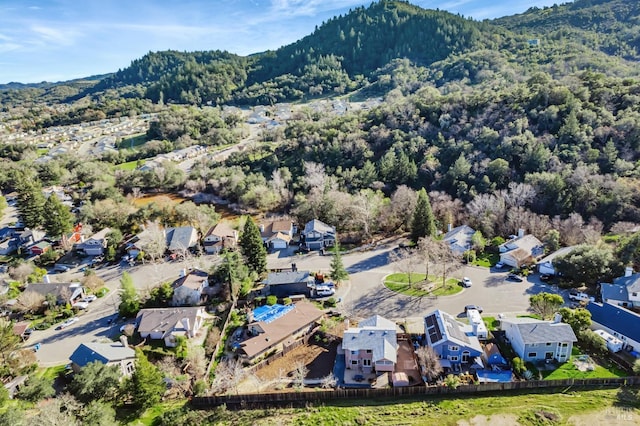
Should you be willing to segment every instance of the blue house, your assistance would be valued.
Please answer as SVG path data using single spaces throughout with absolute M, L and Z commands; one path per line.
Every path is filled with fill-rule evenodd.
M 426 344 L 434 349 L 439 356 L 441 365 L 448 368 L 459 369 L 462 364 L 472 364 L 475 358 L 481 356 L 483 352 L 478 338 L 474 335 L 471 326 L 462 323 L 458 321 L 452 316 L 440 310 L 436 310 L 425 317 L 425 328 Z
M 129 347 L 126 341 L 126 337 L 122 336 L 120 342 L 110 342 L 102 343 L 98 342 L 84 343 L 79 345 L 70 357 L 71 365 L 74 372 L 79 372 L 83 367 L 92 362 L 98 362 L 109 366 L 114 365 L 118 366 L 120 371 L 123 376 L 129 376 L 133 373 L 135 366 L 135 350 Z
M 493 343 L 487 343 L 484 347 L 482 358 L 485 363 L 486 363 L 488 367 L 495 366 L 504 366 L 508 365 L 506 360 L 502 355 L 497 345 Z
M 591 313 L 592 329 L 601 329 L 621 340 L 625 344 L 625 348 L 640 352 L 640 315 L 624 308 L 610 303 L 589 303 L 586 308 Z

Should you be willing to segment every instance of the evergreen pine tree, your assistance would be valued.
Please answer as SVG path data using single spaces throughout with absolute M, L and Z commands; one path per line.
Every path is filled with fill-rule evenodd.
M 411 237 L 413 241 L 417 243 L 420 238 L 427 236 L 435 236 L 436 230 L 435 221 L 429 199 L 425 189 L 423 187 L 418 193 L 418 197 L 411 224 Z
M 330 277 L 338 284 L 347 279 L 349 275 L 344 266 L 341 255 L 340 250 L 340 246 L 337 237 L 334 249 L 334 253 L 331 262 L 330 266 L 331 270 L 330 273 Z
M 44 209 L 45 199 L 38 181 L 29 177 L 22 175 L 17 182 L 16 189 L 18 193 L 18 208 L 22 221 L 26 227 L 33 228 L 39 228 L 43 225 L 44 219 Z
M 247 217 L 243 231 L 239 241 L 240 248 L 247 261 L 247 263 L 250 269 L 258 274 L 263 273 L 266 269 L 266 249 L 262 240 L 259 229 L 251 217 Z
M 130 379 L 130 389 L 132 401 L 134 405 L 144 409 L 154 405 L 160 401 L 166 389 L 162 373 L 151 363 L 140 349 L 136 349 L 136 361 L 135 370 Z
M 55 194 L 51 194 L 44 204 L 44 227 L 48 235 L 52 237 L 59 237 L 71 231 L 73 224 L 73 217 L 68 207 L 63 204 Z

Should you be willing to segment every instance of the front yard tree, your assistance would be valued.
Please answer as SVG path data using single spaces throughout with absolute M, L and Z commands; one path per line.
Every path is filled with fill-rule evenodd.
M 88 403 L 95 400 L 112 401 L 117 401 L 119 393 L 121 375 L 118 366 L 108 366 L 100 362 L 90 362 L 77 373 L 74 376 L 69 386 L 71 393 L 80 401 L 84 403 Z
M 394 251 L 390 252 L 389 258 L 390 262 L 394 263 L 398 271 L 402 274 L 407 275 L 408 284 L 410 288 L 413 288 L 413 275 L 415 272 L 418 260 L 414 252 L 408 249 L 398 251 Z
M 258 227 L 250 216 L 247 216 L 242 235 L 241 235 L 239 243 L 243 254 L 247 260 L 248 265 L 250 269 L 259 274 L 263 273 L 266 269 L 266 250 Z
M 119 307 L 119 314 L 125 317 L 132 317 L 137 314 L 140 308 L 140 303 L 139 296 L 133 282 L 131 275 L 127 272 L 123 272 L 120 282 L 121 286 L 121 301 Z
M 424 187 L 418 193 L 418 197 L 411 224 L 411 237 L 413 241 L 417 243 L 420 238 L 428 236 L 434 236 L 436 232 L 435 220 L 430 203 L 429 198 Z
M 595 286 L 600 281 L 611 273 L 610 266 L 613 261 L 613 254 L 611 248 L 605 245 L 595 246 L 585 244 L 577 247 L 568 254 L 557 258 L 553 262 L 553 264 L 559 274 L 572 283 L 574 287 L 579 287 L 583 285 Z
M 480 253 L 483 252 L 486 246 L 486 241 L 481 231 L 477 231 L 472 235 L 471 239 L 471 242 L 472 246 L 475 251 Z
M 587 310 L 583 308 L 572 309 L 564 307 L 559 310 L 559 312 L 562 317 L 562 321 L 570 325 L 576 335 L 578 335 L 582 332 L 587 329 L 591 326 L 591 313 Z
M 135 370 L 129 381 L 132 402 L 136 406 L 142 409 L 148 408 L 158 403 L 164 394 L 166 387 L 162 374 L 158 368 L 151 363 L 140 349 L 136 349 L 136 357 Z
M 429 281 L 430 269 L 430 265 L 432 262 L 436 262 L 440 259 L 442 250 L 443 248 L 440 242 L 435 240 L 429 236 L 419 238 L 417 248 L 419 256 L 425 264 L 425 268 L 426 280 Z
M 530 306 L 532 311 L 542 317 L 542 319 L 550 319 L 555 312 L 557 312 L 564 302 L 564 300 L 561 295 L 543 292 L 538 294 L 537 294 L 530 297 Z
M 334 253 L 331 262 L 330 266 L 331 270 L 330 273 L 330 277 L 338 284 L 347 279 L 350 276 L 344 266 L 340 250 L 340 245 L 338 240 L 336 237 L 336 243 L 334 249 Z
M 63 204 L 55 194 L 51 194 L 44 204 L 44 227 L 48 235 L 52 237 L 60 237 L 72 230 L 73 224 L 73 217 L 68 207 Z

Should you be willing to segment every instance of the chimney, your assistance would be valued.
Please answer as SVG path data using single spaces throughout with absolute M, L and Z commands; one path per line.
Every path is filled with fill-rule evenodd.
M 631 267 L 626 267 L 625 270 L 625 277 L 630 277 L 633 273 L 633 268 Z
M 291 266 L 292 271 L 295 272 L 297 271 L 297 265 L 296 263 L 292 263 Z
M 519 228 L 518 231 L 518 238 L 522 238 L 525 234 L 525 230 L 521 228 Z
M 51 283 L 50 276 L 47 274 L 45 274 L 43 278 L 44 283 Z
M 562 322 L 562 315 L 559 313 L 555 313 L 553 321 L 554 324 L 557 324 Z
M 450 232 L 452 229 L 452 224 L 450 223 L 448 223 L 447 228 L 447 232 Z
M 190 324 L 189 318 L 184 317 L 181 321 L 183 325 L 186 330 L 188 338 L 189 337 L 193 337 L 191 333 Z
M 350 327 L 350 322 L 348 318 L 344 320 L 345 325 L 345 329 L 349 329 Z
M 120 337 L 120 341 L 123 347 L 128 347 L 128 340 L 126 335 L 121 335 Z

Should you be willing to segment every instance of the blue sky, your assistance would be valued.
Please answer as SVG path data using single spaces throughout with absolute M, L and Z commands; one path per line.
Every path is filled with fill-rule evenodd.
M 337 14 L 344 14 L 351 8 L 362 5 L 368 6 L 372 1 L 344 0 L 32 0 L 0 0 L 0 84 L 15 81 L 24 82 L 57 81 L 117 71 L 148 52 L 169 49 L 189 51 L 220 49 L 243 55 L 277 48 L 295 41 L 311 33 L 317 25 Z M 414 0 L 413 3 L 424 8 L 445 10 L 480 20 L 520 13 L 532 6 L 548 6 L 561 2 L 550 0 Z

